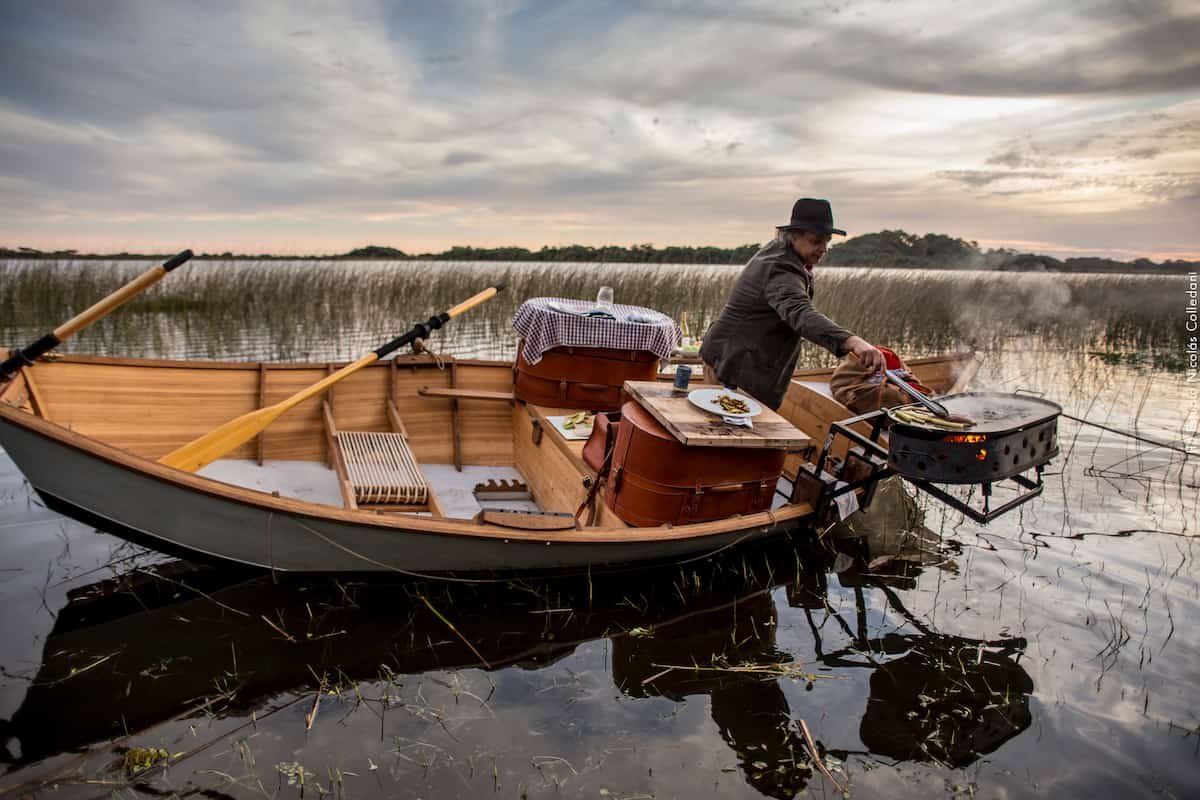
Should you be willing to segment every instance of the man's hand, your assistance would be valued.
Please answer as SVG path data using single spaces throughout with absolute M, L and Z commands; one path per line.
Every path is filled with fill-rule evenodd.
M 886 364 L 883 354 L 875 347 L 857 335 L 851 335 L 843 344 L 844 348 L 852 354 L 865 366 L 878 374 L 883 374 Z

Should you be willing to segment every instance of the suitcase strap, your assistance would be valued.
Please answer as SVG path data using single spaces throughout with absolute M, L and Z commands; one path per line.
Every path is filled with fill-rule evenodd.
M 594 526 L 598 515 L 597 495 L 611 468 L 615 447 L 616 436 L 612 435 L 608 440 L 604 460 L 585 498 L 575 512 L 576 520 L 585 510 L 589 511 L 587 526 Z

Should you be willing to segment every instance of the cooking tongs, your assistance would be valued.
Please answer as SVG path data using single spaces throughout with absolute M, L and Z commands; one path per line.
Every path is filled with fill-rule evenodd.
M 885 369 L 884 373 L 888 379 L 904 392 L 940 418 L 949 420 L 955 417 L 945 406 L 929 398 L 903 380 L 895 370 Z M 966 421 L 960 418 L 953 421 Z

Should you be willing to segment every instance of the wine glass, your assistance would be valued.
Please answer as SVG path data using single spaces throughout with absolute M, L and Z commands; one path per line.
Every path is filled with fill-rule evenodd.
M 596 297 L 596 305 L 598 309 L 607 313 L 612 314 L 613 310 L 614 295 L 613 288 L 609 286 L 601 286 Z

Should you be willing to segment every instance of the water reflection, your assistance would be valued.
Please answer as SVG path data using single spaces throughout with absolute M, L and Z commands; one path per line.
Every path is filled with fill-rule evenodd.
M 906 609 L 897 591 L 926 569 L 954 570 L 957 552 L 917 525 L 898 530 L 867 519 L 822 543 L 802 537 L 696 564 L 619 576 L 461 585 L 324 580 L 282 581 L 177 562 L 76 588 L 46 641 L 42 661 L 18 710 L 1 726 L 11 767 L 19 778 L 23 766 L 177 718 L 246 717 L 279 696 L 333 689 L 341 699 L 359 697 L 346 716 L 386 711 L 391 694 L 411 676 L 477 668 L 493 674 L 546 669 L 591 641 L 607 641 L 611 648 L 611 683 L 628 699 L 708 697 L 711 719 L 748 785 L 767 797 L 793 797 L 815 779 L 811 752 L 799 730 L 799 711 L 788 704 L 789 684 L 806 686 L 815 706 L 822 706 L 825 687 L 857 670 L 869 670 L 869 695 L 823 712 L 861 715 L 859 741 L 829 742 L 816 731 L 819 756 L 835 767 L 850 754 L 867 752 L 892 759 L 966 766 L 1030 726 L 1032 680 L 1019 663 L 1026 644 L 1022 638 L 980 639 L 943 635 Z M 812 633 L 803 651 L 787 652 L 777 637 L 783 608 L 799 609 Z M 915 514 L 905 492 L 884 492 L 881 503 L 904 506 L 897 520 Z M 839 610 L 830 593 L 850 591 L 855 599 L 850 611 Z M 868 613 L 871 602 L 884 603 L 894 616 L 889 622 Z

